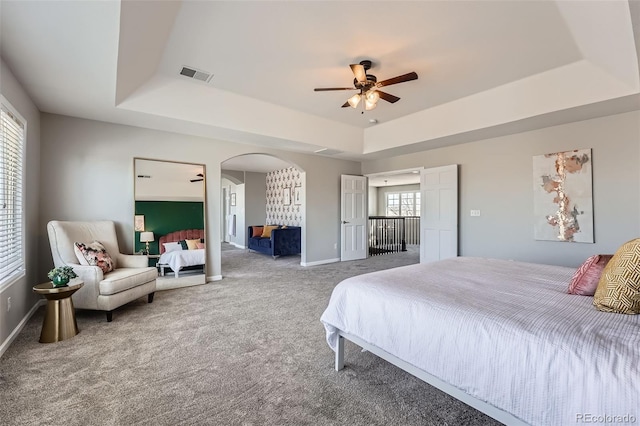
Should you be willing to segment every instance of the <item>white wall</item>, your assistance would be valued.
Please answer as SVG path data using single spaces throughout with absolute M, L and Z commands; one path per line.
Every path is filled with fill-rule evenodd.
M 640 235 L 640 111 L 620 114 L 465 144 L 363 163 L 363 173 L 367 174 L 422 166 L 431 167 L 453 164 L 460 164 L 459 195 L 460 216 L 459 225 L 459 246 L 461 255 L 492 257 L 571 266 L 578 266 L 591 254 L 612 253 L 623 243 Z M 592 147 L 593 163 L 593 188 L 595 244 L 537 241 L 533 237 L 533 181 L 532 156 L 569 150 Z M 481 217 L 470 217 L 470 209 L 481 210 Z
M 221 189 L 221 163 L 234 156 L 251 153 L 265 153 L 277 156 L 296 165 L 306 171 L 308 196 L 307 221 L 309 228 L 307 251 L 307 261 L 319 261 L 339 257 L 334 245 L 339 241 L 339 186 L 341 174 L 360 174 L 360 163 L 356 162 L 295 153 L 178 134 L 50 114 L 42 114 L 42 156 L 48 160 L 41 167 L 41 205 L 40 226 L 43 230 L 47 221 L 55 219 L 66 220 L 85 220 L 108 219 L 116 221 L 118 235 L 122 250 L 130 252 L 133 229 L 133 157 L 205 163 L 207 173 L 207 204 L 206 209 L 207 241 L 220 241 Z M 221 277 L 220 246 L 208 246 L 207 276 L 217 278 Z M 48 245 L 43 241 L 40 246 L 41 254 L 40 270 L 45 273 L 52 264 Z
M 40 261 L 38 254 L 38 245 L 48 244 L 45 228 L 39 224 L 40 172 L 40 113 L 34 104 L 10 70 L 0 57 L 0 92 L 26 121 L 26 136 L 25 147 L 26 151 L 24 172 L 25 194 L 24 202 L 25 222 L 25 256 L 26 276 L 4 288 L 0 292 L 0 356 L 4 351 L 15 334 L 21 322 L 26 318 L 40 299 L 32 290 L 33 285 L 47 281 L 46 268 L 38 268 Z M 7 300 L 11 297 L 11 311 L 7 309 L 8 305 Z

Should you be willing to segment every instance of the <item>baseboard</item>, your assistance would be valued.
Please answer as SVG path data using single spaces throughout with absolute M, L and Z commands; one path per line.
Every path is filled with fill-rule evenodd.
M 237 248 L 242 249 L 246 249 L 246 246 L 232 242 L 230 242 L 228 243 L 236 247 Z
M 219 281 L 223 279 L 222 275 L 216 275 L 212 276 L 207 276 L 206 279 L 207 282 L 215 281 Z
M 30 318 L 34 315 L 38 308 L 46 304 L 46 300 L 42 299 L 37 302 L 20 322 L 16 328 L 12 332 L 9 336 L 0 346 L 0 357 L 1 357 L 22 330 Z
M 301 266 L 314 266 L 319 265 L 332 263 L 339 262 L 341 258 L 334 258 L 332 259 L 327 259 L 318 261 L 308 262 L 301 262 Z

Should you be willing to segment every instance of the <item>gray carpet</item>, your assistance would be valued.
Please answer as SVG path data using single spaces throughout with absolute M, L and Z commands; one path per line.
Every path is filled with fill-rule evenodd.
M 226 248 L 223 254 L 224 280 L 205 285 L 158 292 L 152 305 L 142 298 L 115 311 L 112 324 L 105 322 L 104 313 L 78 310 L 77 318 L 80 334 L 71 339 L 53 344 L 38 344 L 44 308 L 40 308 L 0 360 L 0 424 L 9 425 L 351 425 L 493 425 L 497 422 L 348 342 L 346 348 L 346 369 L 340 372 L 333 371 L 333 353 L 325 342 L 324 330 L 319 320 L 334 286 L 344 278 L 370 271 L 417 262 L 416 251 L 375 257 L 365 260 L 302 268 L 297 257 L 285 257 L 274 261 L 269 256 Z

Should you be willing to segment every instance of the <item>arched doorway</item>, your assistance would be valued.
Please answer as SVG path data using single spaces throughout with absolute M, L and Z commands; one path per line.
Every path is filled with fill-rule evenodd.
M 305 206 L 306 182 L 306 173 L 301 167 L 289 161 L 270 154 L 260 153 L 250 153 L 229 158 L 221 163 L 221 201 L 220 205 L 221 245 L 225 241 L 239 249 L 247 249 L 248 236 L 246 231 L 249 226 L 272 224 L 301 227 L 301 245 L 300 264 L 306 263 L 306 210 Z

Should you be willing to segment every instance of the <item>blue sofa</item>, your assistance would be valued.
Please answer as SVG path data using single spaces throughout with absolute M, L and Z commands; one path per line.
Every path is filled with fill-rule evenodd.
M 280 256 L 301 254 L 301 227 L 289 226 L 272 230 L 271 238 L 261 237 L 252 237 L 253 233 L 253 226 L 248 226 L 248 249 L 257 252 L 270 255 L 276 258 Z

